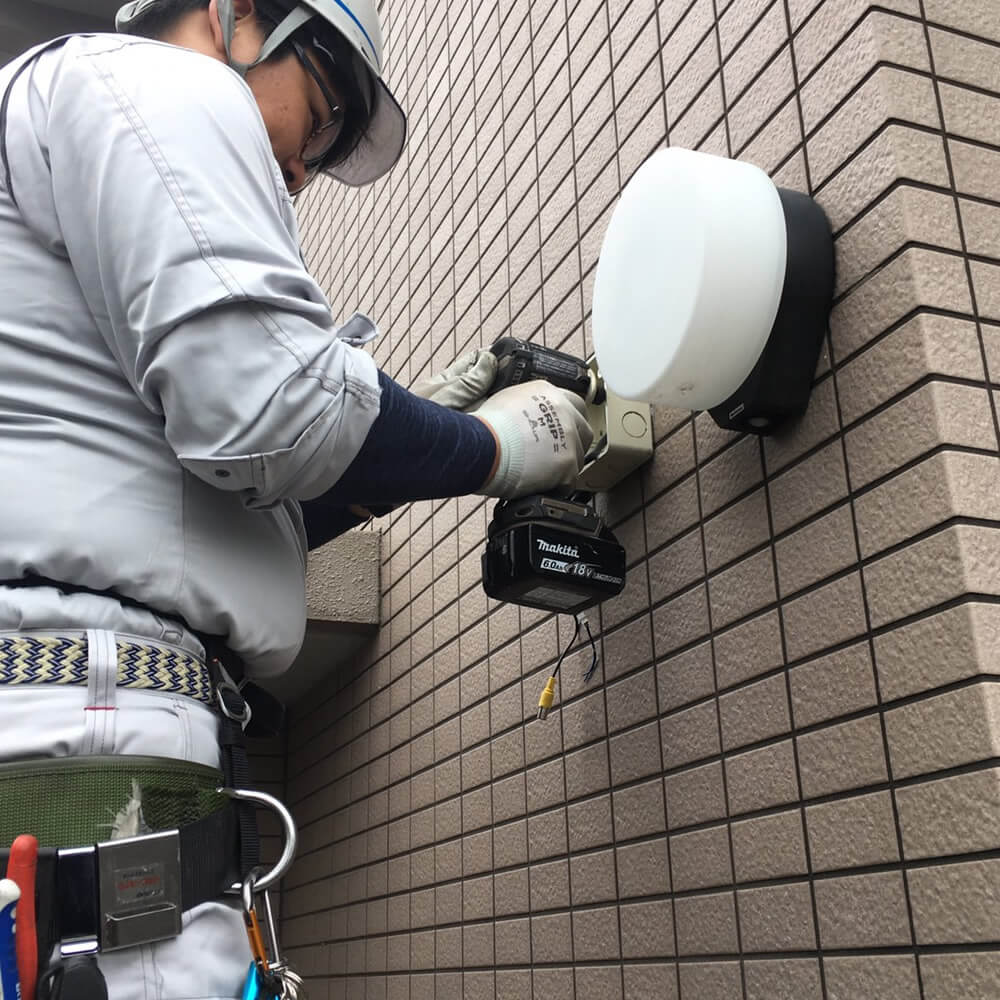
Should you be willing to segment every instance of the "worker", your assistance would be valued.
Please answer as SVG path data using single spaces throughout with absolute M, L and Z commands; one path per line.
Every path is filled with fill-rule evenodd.
M 244 681 L 283 673 L 304 640 L 306 549 L 401 502 L 470 494 L 510 498 L 571 483 L 592 435 L 577 397 L 536 381 L 486 397 L 496 365 L 488 351 L 475 351 L 410 392 L 380 371 L 362 345 L 377 329 L 360 313 L 338 326 L 328 300 L 303 265 L 292 198 L 321 173 L 347 185 L 366 185 L 389 172 L 404 148 L 406 117 L 385 83 L 382 34 L 373 0 L 132 0 L 118 14 L 119 33 L 69 37 L 34 49 L 0 71 L 0 499 L 0 778 L 32 759 L 44 785 L 68 759 L 105 833 L 53 845 L 67 849 L 130 833 L 153 843 L 150 796 L 136 778 L 126 802 L 101 790 L 108 760 L 141 770 L 151 758 L 176 763 L 180 781 L 221 770 L 238 779 L 236 741 L 224 735 L 245 724 Z M 58 910 L 47 989 L 64 1000 L 95 1000 L 97 969 L 112 1000 L 239 997 L 250 955 L 239 900 L 186 889 L 180 935 L 151 928 L 171 904 L 143 908 L 136 883 L 168 898 L 170 861 L 95 861 L 114 893 L 77 881 L 64 851 L 55 895 L 39 902 Z M 69 898 L 98 906 L 98 945 L 68 926 L 79 915 L 62 913 Z M 180 872 L 188 880 L 193 852 L 207 866 L 222 848 L 220 838 L 194 852 L 181 829 Z M 16 820 L 30 834 L 35 817 L 23 812 Z M 253 853 L 241 827 L 239 849 Z

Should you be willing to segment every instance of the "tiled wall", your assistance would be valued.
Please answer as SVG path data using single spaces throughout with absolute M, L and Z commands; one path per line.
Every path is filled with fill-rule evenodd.
M 476 497 L 410 506 L 384 520 L 383 629 L 371 653 L 296 709 L 290 726 L 287 796 L 302 826 L 302 853 L 284 894 L 286 945 L 309 976 L 312 998 L 523 1000 L 996 1000 L 1000 995 L 1000 475 L 995 384 L 1000 384 L 1000 4 L 995 0 L 806 0 L 453 0 L 439 4 L 385 0 L 391 80 L 412 117 L 407 156 L 387 180 L 359 192 L 317 184 L 302 201 L 304 247 L 339 316 L 362 307 L 383 324 L 376 360 L 404 384 L 509 331 L 582 354 L 589 346 L 588 312 L 598 247 L 619 189 L 646 156 L 666 142 L 749 159 L 822 202 L 838 235 L 838 297 L 809 412 L 797 425 L 766 441 L 720 432 L 706 415 L 657 410 L 655 459 L 606 498 L 605 509 L 632 561 L 626 593 L 595 613 L 603 667 L 589 687 L 581 680 L 589 653 L 566 659 L 557 708 L 545 722 L 534 721 L 536 697 L 571 632 L 566 621 L 485 599 L 478 561 L 491 506 Z

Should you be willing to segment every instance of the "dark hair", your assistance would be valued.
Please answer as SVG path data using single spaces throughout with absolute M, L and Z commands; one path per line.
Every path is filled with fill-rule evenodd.
M 372 116 L 370 101 L 374 100 L 375 82 L 343 35 L 318 16 L 312 18 L 291 36 L 302 44 L 310 45 L 315 38 L 332 56 L 333 62 L 325 58 L 322 65 L 329 70 L 334 88 L 344 101 L 344 122 L 340 135 L 323 164 L 324 168 L 343 162 L 367 136 Z M 208 9 L 210 0 L 163 0 L 151 6 L 128 26 L 127 33 L 161 40 L 172 31 L 183 17 L 194 11 Z M 273 29 L 295 5 L 294 0 L 255 0 L 256 17 Z M 290 38 L 277 48 L 268 59 L 280 59 L 293 54 Z M 357 73 L 367 74 L 367 97 Z
M 159 40 L 172 31 L 183 17 L 194 11 L 208 8 L 211 0 L 161 0 L 161 2 L 153 4 L 127 26 L 125 33 Z

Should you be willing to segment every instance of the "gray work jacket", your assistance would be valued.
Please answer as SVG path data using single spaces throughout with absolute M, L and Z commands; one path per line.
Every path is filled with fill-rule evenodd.
M 305 548 L 298 500 L 317 496 L 333 485 L 357 453 L 379 411 L 378 373 L 370 356 L 338 339 L 327 300 L 302 263 L 294 212 L 253 96 L 241 77 L 217 60 L 180 48 L 136 38 L 98 35 L 71 38 L 63 47 L 41 54 L 11 87 L 6 133 L 11 191 L 0 177 L 0 580 L 32 573 L 98 590 L 111 589 L 203 632 L 224 635 L 256 675 L 279 673 L 293 660 L 303 637 Z M 125 629 L 137 616 L 108 599 L 0 590 L 0 629 L 72 626 Z M 19 60 L 0 71 L 0 95 L 6 90 Z

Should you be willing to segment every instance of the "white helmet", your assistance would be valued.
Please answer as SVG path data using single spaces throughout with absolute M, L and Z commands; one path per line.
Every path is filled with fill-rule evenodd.
M 406 115 L 383 80 L 383 39 L 374 0 L 280 0 L 281 6 L 289 8 L 289 12 L 267 38 L 253 63 L 243 64 L 233 61 L 230 49 L 235 23 L 232 0 L 217 0 L 227 55 L 231 66 L 242 75 L 265 60 L 297 30 L 314 18 L 319 18 L 342 35 L 352 48 L 355 56 L 355 72 L 362 88 L 370 100 L 371 115 L 367 135 L 345 160 L 326 168 L 322 171 L 348 185 L 359 186 L 372 182 L 387 173 L 399 159 L 406 140 Z M 131 0 L 119 9 L 115 22 L 117 31 L 124 31 L 147 10 L 163 0 Z M 365 86 L 369 79 L 374 86 Z

